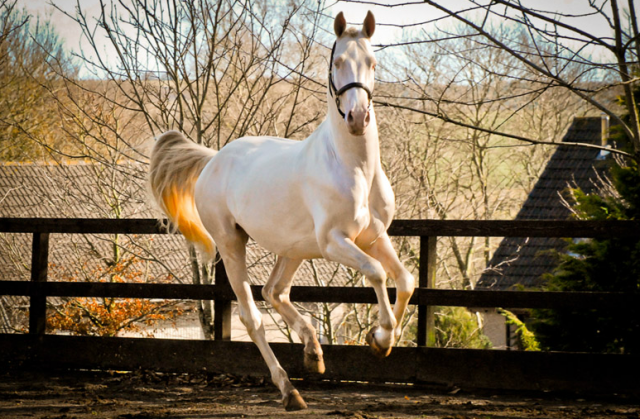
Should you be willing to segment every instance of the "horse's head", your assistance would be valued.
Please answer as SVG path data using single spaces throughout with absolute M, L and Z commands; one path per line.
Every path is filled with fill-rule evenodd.
M 368 12 L 361 30 L 348 27 L 342 11 L 335 17 L 334 30 L 337 37 L 332 53 L 329 76 L 330 94 L 335 100 L 338 112 L 344 119 L 349 131 L 353 135 L 363 135 L 368 127 L 371 118 L 370 109 L 374 84 L 374 71 L 376 62 L 370 42 L 371 37 L 375 30 L 375 20 L 372 13 Z

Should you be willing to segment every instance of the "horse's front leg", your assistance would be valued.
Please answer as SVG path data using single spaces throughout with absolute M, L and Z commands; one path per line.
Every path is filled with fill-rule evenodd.
M 361 250 L 358 246 L 339 229 L 333 229 L 324 236 L 324 240 L 320 240 L 321 249 L 325 258 L 345 265 L 360 271 L 367 279 L 374 289 L 379 305 L 379 319 L 380 327 L 374 328 L 366 339 L 377 357 L 388 357 L 395 340 L 395 330 L 397 326 L 397 320 L 392 310 L 386 288 L 386 274 L 385 269 L 381 263 Z
M 395 337 L 396 341 L 399 339 L 402 331 L 402 320 L 410 299 L 415 289 L 415 279 L 404 266 L 399 259 L 387 233 L 385 232 L 370 246 L 364 249 L 365 252 L 380 262 L 386 271 L 396 283 L 396 289 L 397 293 L 394 308 L 394 314 L 397 324 L 395 331 Z
M 323 358 L 323 352 L 316 336 L 316 330 L 300 314 L 290 300 L 290 294 L 291 286 L 295 272 L 301 264 L 302 260 L 295 260 L 283 257 L 279 257 L 269 279 L 262 290 L 263 297 L 275 308 L 285 321 L 299 336 L 305 345 L 304 354 L 304 364 L 306 369 L 312 372 L 323 374 L 325 371 L 325 366 Z

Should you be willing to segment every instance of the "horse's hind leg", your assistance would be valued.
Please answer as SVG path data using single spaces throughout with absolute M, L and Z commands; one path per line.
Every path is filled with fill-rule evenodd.
M 279 389 L 283 398 L 283 403 L 286 410 L 299 410 L 304 409 L 308 406 L 290 382 L 286 373 L 279 363 L 267 341 L 262 316 L 254 301 L 251 290 L 246 267 L 246 236 L 236 230 L 234 234 L 227 235 L 223 238 L 216 237 L 219 251 L 223 259 L 229 280 L 238 301 L 240 318 L 253 342 L 256 344 L 268 366 L 274 383 Z
M 278 257 L 276 264 L 269 279 L 263 288 L 262 292 L 263 296 L 278 312 L 289 326 L 298 334 L 305 345 L 304 356 L 304 365 L 310 372 L 324 373 L 325 369 L 322 350 L 316 336 L 316 331 L 300 314 L 291 302 L 289 296 L 294 275 L 303 260 L 294 260 L 282 257 Z

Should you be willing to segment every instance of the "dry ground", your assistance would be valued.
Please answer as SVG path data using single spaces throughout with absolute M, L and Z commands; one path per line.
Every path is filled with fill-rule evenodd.
M 0 418 L 47 418 L 51 419 L 94 418 L 142 419 L 149 418 L 408 418 L 468 419 L 561 418 L 640 418 L 640 399 L 615 395 L 595 396 L 543 393 L 511 393 L 447 389 L 418 386 L 295 381 L 296 385 L 309 405 L 309 410 L 287 414 L 282 408 L 275 387 L 258 379 L 239 379 L 227 376 L 164 375 L 149 373 L 58 373 L 54 375 L 12 372 L 0 375 Z

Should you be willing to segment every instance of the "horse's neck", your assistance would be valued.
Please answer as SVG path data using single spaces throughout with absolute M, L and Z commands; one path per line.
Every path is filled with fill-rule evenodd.
M 348 131 L 346 126 L 337 112 L 329 111 L 327 119 L 321 128 L 326 131 L 321 136 L 327 142 L 327 146 L 331 147 L 337 158 L 349 169 L 362 172 L 370 183 L 373 179 L 377 168 L 380 163 L 380 154 L 378 132 L 374 113 L 372 108 L 371 113 L 371 120 L 366 132 L 363 136 L 352 136 Z

